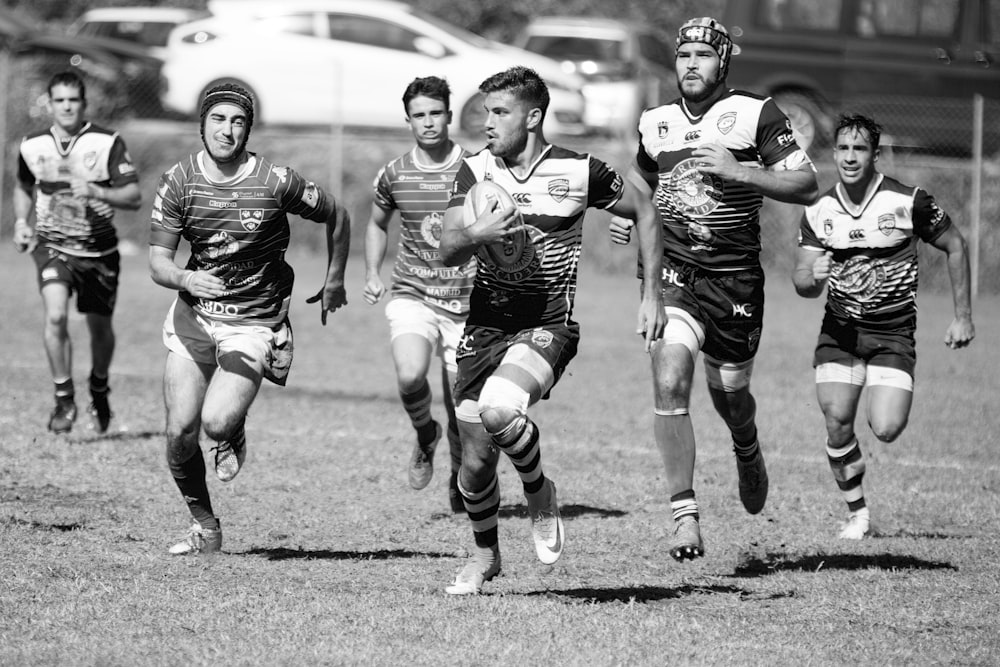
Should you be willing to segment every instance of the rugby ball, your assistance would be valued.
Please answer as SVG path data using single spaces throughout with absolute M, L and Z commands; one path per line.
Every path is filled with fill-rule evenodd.
M 512 197 L 503 187 L 492 181 L 478 181 L 472 185 L 465 197 L 463 212 L 463 222 L 466 227 L 472 225 L 482 214 L 494 210 L 495 206 L 500 209 L 516 206 Z

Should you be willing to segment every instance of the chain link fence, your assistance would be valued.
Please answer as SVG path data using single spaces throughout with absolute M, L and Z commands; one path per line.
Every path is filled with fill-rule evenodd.
M 121 132 L 139 171 L 145 204 L 138 212 L 119 211 L 115 214 L 120 236 L 127 246 L 145 253 L 149 212 L 158 176 L 178 159 L 201 147 L 196 119 L 174 118 L 160 107 L 155 81 L 159 74 L 145 63 L 108 63 L 56 53 L 22 52 L 0 49 L 0 85 L 5 92 L 0 108 L 0 131 L 4 140 L 0 217 L 0 242 L 9 243 L 13 224 L 12 198 L 20 139 L 29 132 L 46 128 L 51 122 L 45 107 L 45 83 L 54 72 L 73 67 L 80 71 L 88 85 L 88 119 Z M 886 134 L 879 169 L 903 182 L 925 188 L 948 211 L 969 242 L 976 287 L 981 294 L 1000 294 L 1000 125 L 1000 99 L 984 99 L 979 109 L 971 97 L 966 104 L 927 112 L 927 128 L 919 128 L 919 136 L 937 138 L 933 146 L 911 144 L 905 139 L 914 132 L 893 126 L 901 99 L 869 100 L 863 105 L 851 105 L 849 110 L 869 114 L 884 126 Z M 361 252 L 364 226 L 371 200 L 371 182 L 380 166 L 408 149 L 412 140 L 401 122 L 399 130 L 358 130 L 334 126 L 303 129 L 254 127 L 249 145 L 277 162 L 284 162 L 342 196 L 354 216 L 354 253 Z M 790 274 L 794 255 L 795 235 L 801 208 L 768 202 L 765 207 L 762 229 L 765 266 L 778 277 Z M 630 162 L 637 146 L 627 140 L 598 137 L 553 137 L 555 141 L 570 148 L 589 151 L 621 168 Z M 942 290 L 949 286 L 944 254 L 921 244 L 921 289 Z M 634 258 L 609 246 L 601 234 L 590 233 L 587 237 L 588 251 L 606 270 L 631 270 Z M 831 187 L 837 180 L 828 143 L 812 149 L 822 188 Z M 482 137 L 455 137 L 472 151 L 483 146 Z M 322 248 L 321 235 L 310 227 L 306 244 Z M 975 126 L 981 120 L 982 132 Z

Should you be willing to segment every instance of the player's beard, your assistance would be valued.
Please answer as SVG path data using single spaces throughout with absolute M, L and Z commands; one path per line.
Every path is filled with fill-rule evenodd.
M 515 135 L 488 144 L 488 148 L 493 155 L 506 159 L 512 159 L 519 155 L 525 148 L 527 144 L 528 133 L 526 130 Z
M 700 103 L 705 101 L 712 97 L 716 90 L 722 82 L 718 79 L 714 82 L 710 83 L 703 79 L 697 80 L 704 85 L 694 91 L 689 88 L 685 89 L 684 84 L 689 82 L 683 79 L 678 80 L 678 87 L 684 99 L 689 102 L 694 103 Z
M 210 158 L 217 164 L 226 164 L 236 162 L 240 160 L 244 154 L 247 141 L 245 136 L 231 153 L 223 155 L 216 153 L 212 148 L 209 141 L 203 138 L 203 145 Z

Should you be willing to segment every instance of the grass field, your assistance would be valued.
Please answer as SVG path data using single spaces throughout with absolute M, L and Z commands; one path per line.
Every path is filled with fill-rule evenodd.
M 834 537 L 845 510 L 824 459 L 822 420 L 814 399 L 810 358 L 823 304 L 796 298 L 786 275 L 771 275 L 766 329 L 754 381 L 771 483 L 769 503 L 761 515 L 747 516 L 737 499 L 735 466 L 721 423 L 711 410 L 699 370 L 692 413 L 700 445 L 696 480 L 708 555 L 695 563 L 677 564 L 664 551 L 670 515 L 659 456 L 652 443 L 651 382 L 633 322 L 638 289 L 630 275 L 584 269 L 576 310 L 584 330 L 581 351 L 549 401 L 531 410 L 541 430 L 545 470 L 558 484 L 568 540 L 563 558 L 552 568 L 536 562 L 518 481 L 509 464 L 502 464 L 501 544 L 505 572 L 478 597 L 456 599 L 443 594 L 472 539 L 467 520 L 447 513 L 446 474 L 437 475 L 428 490 L 415 493 L 405 482 L 411 433 L 397 400 L 382 309 L 361 300 L 363 269 L 356 253 L 348 272 L 349 305 L 321 328 L 317 311 L 303 302 L 318 286 L 323 266 L 314 256 L 292 254 L 298 278 L 292 315 L 296 330 L 296 359 L 287 388 L 264 387 L 249 417 L 249 460 L 240 476 L 228 486 L 209 480 L 225 533 L 224 554 L 214 558 L 171 558 L 165 551 L 186 529 L 188 514 L 164 463 L 160 323 L 173 295 L 149 281 L 144 255 L 126 257 L 117 323 L 119 347 L 112 375 L 114 421 L 111 434 L 98 438 L 79 425 L 68 438 L 45 433 L 51 390 L 40 338 L 41 311 L 30 260 L 0 246 L 2 378 L 0 396 L 0 665 L 482 665 L 715 665 L 995 664 L 999 663 L 1000 535 L 1000 421 L 996 409 L 1000 300 L 980 299 L 974 312 L 979 336 L 969 351 L 951 352 L 940 341 L 951 314 L 948 296 L 921 295 L 917 389 L 909 430 L 893 445 L 875 444 L 859 418 L 859 432 L 870 459 L 866 483 L 875 529 L 873 538 L 849 544 Z M 78 399 L 85 403 L 89 364 L 83 320 L 73 318 Z

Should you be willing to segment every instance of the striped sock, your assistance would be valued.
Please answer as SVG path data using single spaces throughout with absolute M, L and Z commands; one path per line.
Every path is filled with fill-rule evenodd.
M 700 519 L 698 506 L 693 489 L 689 489 L 671 496 L 671 508 L 674 522 L 685 516 L 693 516 L 696 520 Z
M 851 512 L 855 512 L 866 506 L 862 484 L 866 467 L 857 437 L 852 436 L 851 440 L 845 445 L 839 448 L 831 446 L 828 439 L 826 449 L 829 464 L 836 482 Z
M 522 414 L 516 419 L 504 430 L 496 434 L 491 434 L 494 444 L 508 455 L 521 480 L 525 494 L 535 494 L 543 488 L 545 477 L 542 470 L 539 442 L 539 431 L 532 421 Z
M 436 432 L 431 416 L 432 394 L 430 385 L 425 378 L 420 387 L 412 393 L 399 392 L 403 406 L 410 420 L 413 427 L 417 432 L 418 442 L 425 445 L 435 438 Z
M 459 477 L 459 490 L 462 496 L 472 527 L 476 546 L 481 549 L 498 550 L 498 521 L 500 501 L 499 480 L 495 473 L 493 478 L 484 490 L 476 493 L 471 493 L 464 488 Z

